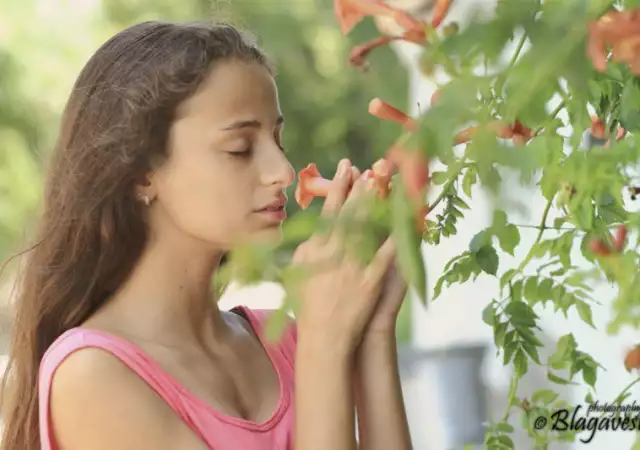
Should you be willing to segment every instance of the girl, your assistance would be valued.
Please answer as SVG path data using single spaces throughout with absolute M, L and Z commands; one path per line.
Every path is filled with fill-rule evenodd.
M 283 192 L 295 177 L 280 145 L 283 123 L 272 67 L 264 53 L 232 26 L 146 22 L 122 31 L 105 43 L 87 63 L 75 84 L 63 116 L 60 135 L 48 170 L 42 224 L 21 283 L 4 392 L 4 450 L 187 450 L 355 449 L 354 404 L 357 409 L 361 449 L 408 449 L 410 445 L 398 374 L 394 335 L 395 319 L 406 288 L 395 269 L 393 243 L 389 240 L 381 245 L 372 264 L 364 268 L 339 252 L 339 235 L 313 237 L 296 250 L 295 263 L 330 262 L 328 269 L 310 279 L 303 287 L 300 312 L 277 343 L 266 340 L 261 330 L 269 312 L 239 307 L 227 313 L 218 310 L 210 282 L 223 256 L 237 241 L 278 239 L 286 200 Z M 357 208 L 363 196 L 371 194 L 364 177 L 342 160 L 323 208 L 323 214 L 344 214 L 344 208 Z

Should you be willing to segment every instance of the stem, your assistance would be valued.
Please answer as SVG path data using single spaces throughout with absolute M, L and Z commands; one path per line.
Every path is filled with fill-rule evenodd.
M 566 104 L 565 100 L 564 100 L 559 103 L 559 104 L 551 113 L 550 115 L 552 119 L 556 119 L 555 118 L 560 111 L 566 106 Z M 539 134 L 544 128 L 544 127 L 540 126 L 534 133 L 535 135 Z
M 519 382 L 520 377 L 516 374 L 511 378 L 510 385 L 508 397 L 508 402 L 506 410 L 502 418 L 501 422 L 507 422 L 512 405 L 512 404 L 516 394 Z
M 523 34 L 517 46 L 508 66 L 507 71 L 509 71 L 513 68 L 526 41 L 527 37 L 527 33 L 523 31 Z
M 532 258 L 534 249 L 541 239 L 544 232 L 547 228 L 546 223 L 549 212 L 553 202 L 553 197 L 546 205 L 541 221 L 538 234 L 528 253 L 516 271 L 521 272 Z M 519 381 L 519 377 L 516 373 L 511 380 L 507 408 L 503 416 L 502 422 L 506 422 L 509 416 L 510 411 L 517 389 Z
M 461 170 L 469 166 L 471 163 L 460 163 L 455 175 L 453 176 L 444 184 L 441 192 L 431 205 L 429 205 L 427 211 L 432 211 L 443 199 L 447 194 L 447 193 L 450 188 L 460 175 Z
M 636 383 L 640 382 L 640 377 L 637 378 L 626 386 L 620 394 L 616 397 L 616 401 L 619 399 L 631 389 Z
M 510 225 L 513 225 L 519 228 L 520 228 L 542 229 L 540 225 L 536 225 L 518 224 L 513 223 Z M 548 227 L 546 228 L 550 230 L 552 229 L 555 231 L 567 231 L 574 230 L 574 228 L 563 227 L 557 228 L 552 228 Z
M 526 266 L 532 258 L 535 247 L 540 241 L 544 232 L 547 228 L 546 222 L 551 207 L 553 202 L 553 197 L 547 204 L 544 211 L 539 228 L 539 231 L 537 236 L 529 251 L 517 269 L 517 272 L 521 272 Z
M 626 394 L 636 383 L 640 382 L 640 377 L 638 377 L 626 386 L 620 394 L 615 398 L 614 403 L 618 403 L 622 396 Z M 600 418 L 604 417 L 604 416 L 608 411 L 604 410 L 602 413 L 599 417 Z

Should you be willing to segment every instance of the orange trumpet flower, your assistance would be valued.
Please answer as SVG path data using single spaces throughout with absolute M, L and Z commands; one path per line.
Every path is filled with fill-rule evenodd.
M 437 0 L 433 10 L 432 18 L 432 22 L 431 24 L 433 28 L 437 28 L 441 24 L 445 17 L 449 9 L 451 4 L 451 0 Z
M 331 180 L 322 177 L 317 168 L 316 164 L 310 163 L 298 173 L 298 184 L 296 188 L 295 195 L 296 202 L 300 205 L 302 209 L 306 209 L 311 203 L 315 196 L 326 197 Z
M 424 192 L 425 187 L 429 184 L 430 178 L 428 162 L 423 155 L 416 151 L 409 151 L 400 146 L 395 145 L 391 148 L 387 154 L 388 160 L 396 166 L 402 178 L 409 197 L 413 199 L 420 199 Z
M 640 345 L 637 345 L 627 353 L 625 357 L 624 362 L 625 369 L 629 372 L 635 370 L 640 369 Z
M 596 70 L 602 72 L 606 70 L 608 59 L 607 51 L 611 48 L 611 57 L 613 61 L 626 63 L 634 75 L 640 76 L 640 9 L 621 11 L 612 8 L 600 18 L 589 23 L 589 35 L 587 47 L 587 54 Z
M 379 0 L 334 0 L 334 11 L 337 18 L 342 33 L 346 35 L 359 23 L 367 16 L 382 16 L 389 17 L 395 20 L 405 31 L 422 29 L 425 27 L 425 23 L 415 18 L 407 12 L 394 7 L 383 1 Z
M 510 139 L 514 137 L 514 129 L 516 128 L 509 125 L 502 121 L 496 120 L 485 125 L 486 129 L 496 134 L 499 138 L 506 139 Z M 454 142 L 457 145 L 469 142 L 481 128 L 480 126 L 473 126 L 462 130 L 455 135 Z
M 349 63 L 353 66 L 364 71 L 368 70 L 368 65 L 366 58 L 370 52 L 377 48 L 387 45 L 391 42 L 396 41 L 406 41 L 420 44 L 424 43 L 426 38 L 423 31 L 410 30 L 399 36 L 382 36 L 374 39 L 366 43 L 355 46 L 350 53 Z
M 374 176 L 376 186 L 379 194 L 382 198 L 386 198 L 389 194 L 390 190 L 391 177 L 393 173 L 394 167 L 393 163 L 385 159 L 380 159 L 372 165 L 372 172 Z
M 410 116 L 393 106 L 379 98 L 375 98 L 369 103 L 368 112 L 371 114 L 381 119 L 395 122 L 400 124 L 410 131 L 414 131 L 417 127 L 417 122 Z

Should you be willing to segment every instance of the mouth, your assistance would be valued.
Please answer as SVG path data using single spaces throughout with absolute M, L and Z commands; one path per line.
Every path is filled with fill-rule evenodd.
M 286 204 L 284 200 L 279 200 L 272 203 L 263 208 L 256 211 L 257 213 L 271 222 L 275 222 L 279 223 L 285 220 L 287 216 L 285 209 L 285 204 Z

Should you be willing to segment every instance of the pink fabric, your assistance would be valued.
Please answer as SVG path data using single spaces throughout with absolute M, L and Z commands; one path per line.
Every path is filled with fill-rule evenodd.
M 259 336 L 279 376 L 281 396 L 277 408 L 269 419 L 261 424 L 225 415 L 217 411 L 183 387 L 156 363 L 152 358 L 130 342 L 104 332 L 80 328 L 71 329 L 59 337 L 49 348 L 41 361 L 39 379 L 39 419 L 42 450 L 57 450 L 50 422 L 49 402 L 51 382 L 56 369 L 63 360 L 74 351 L 89 347 L 97 347 L 109 352 L 118 358 L 145 381 L 152 389 L 158 393 L 186 424 L 213 450 L 293 450 L 293 427 L 294 361 L 297 336 L 293 321 L 278 343 L 272 343 L 262 334 L 263 326 L 271 310 L 252 310 L 244 306 L 236 308 L 242 310 L 248 318 L 254 330 Z

